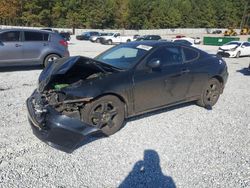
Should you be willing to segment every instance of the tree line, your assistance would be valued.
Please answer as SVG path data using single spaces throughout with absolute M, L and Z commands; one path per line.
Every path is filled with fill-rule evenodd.
M 243 16 L 244 8 L 248 0 L 0 0 L 0 24 L 7 25 L 15 25 L 39 27 L 63 27 L 103 29 L 122 29 L 142 29 L 187 28 L 216 28 L 239 27 Z

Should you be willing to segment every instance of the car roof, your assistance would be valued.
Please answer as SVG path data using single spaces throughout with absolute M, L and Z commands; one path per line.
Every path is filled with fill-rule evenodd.
M 53 31 L 43 30 L 36 29 L 32 29 L 18 28 L 12 28 L 10 29 L 1 29 L 0 32 L 13 31 L 31 31 L 35 32 L 50 33 L 55 33 Z

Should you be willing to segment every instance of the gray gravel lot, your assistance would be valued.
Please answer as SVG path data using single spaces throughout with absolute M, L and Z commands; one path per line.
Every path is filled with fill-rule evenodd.
M 250 62 L 250 57 L 235 59 L 226 59 L 229 69 L 229 79 L 223 94 L 216 105 L 212 110 L 207 110 L 193 104 L 189 104 L 167 109 L 130 119 L 122 130 L 108 138 L 104 138 L 88 143 L 72 153 L 68 154 L 52 148 L 39 140 L 34 136 L 28 123 L 26 116 L 25 100 L 35 88 L 40 70 L 24 70 L 20 69 L 16 70 L 11 69 L 0 73 L 0 118 L 0 187 L 126 187 L 231 187 L 250 187 L 250 75 L 244 75 L 245 69 Z M 96 44 L 84 41 L 79 42 L 72 40 L 69 48 L 72 56 L 79 54 L 92 57 L 111 46 Z M 203 49 L 212 53 L 216 51 L 217 47 L 205 46 L 199 46 Z

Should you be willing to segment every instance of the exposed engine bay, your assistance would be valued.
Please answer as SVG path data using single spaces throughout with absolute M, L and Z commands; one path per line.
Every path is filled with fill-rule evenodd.
M 82 85 L 87 84 L 96 79 L 101 79 L 107 75 L 112 74 L 113 70 L 108 67 L 102 67 L 96 62 L 92 59 L 87 58 L 83 57 L 80 58 L 78 57 L 65 63 L 65 58 L 62 64 L 59 60 L 46 69 L 53 70 L 49 72 L 45 69 L 40 76 L 39 81 L 39 90 L 45 103 L 53 107 L 55 110 L 64 115 L 81 120 L 81 115 L 80 113 L 85 104 L 93 99 L 93 97 L 77 97 L 67 94 L 66 90 L 72 88 L 76 89 L 81 87 Z

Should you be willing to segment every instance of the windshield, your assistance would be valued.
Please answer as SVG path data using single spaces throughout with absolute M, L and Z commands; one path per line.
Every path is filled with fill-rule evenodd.
M 107 36 L 111 36 L 115 34 L 113 33 L 107 33 Z
M 235 45 L 240 46 L 241 43 L 237 42 L 230 42 L 224 45 Z
M 119 45 L 112 48 L 101 54 L 95 58 L 95 59 L 104 63 L 120 69 L 126 70 L 132 68 L 148 51 L 152 48 L 151 46 L 141 45 L 137 44 L 139 45 L 133 46 Z

